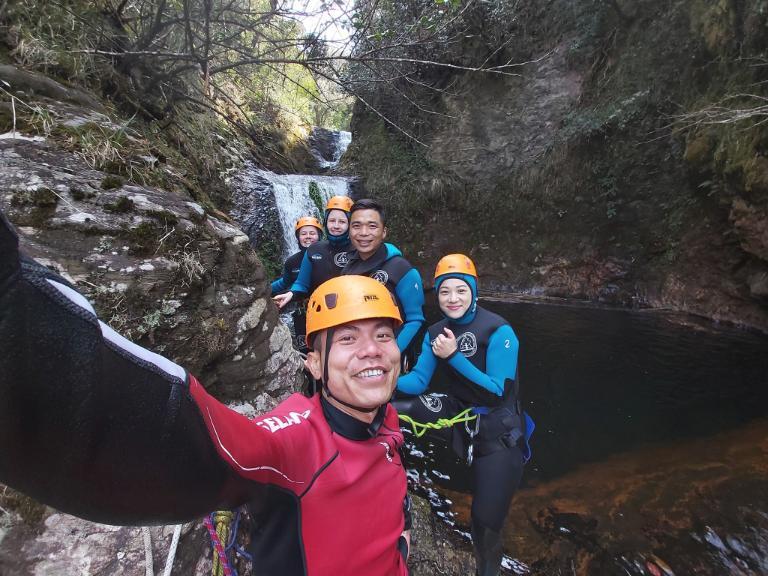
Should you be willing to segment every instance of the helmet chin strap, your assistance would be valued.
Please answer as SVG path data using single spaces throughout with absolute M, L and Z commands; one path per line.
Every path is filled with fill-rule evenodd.
M 358 406 L 347 402 L 337 397 L 332 394 L 328 385 L 328 359 L 331 347 L 333 335 L 335 330 L 332 326 L 326 330 L 325 342 L 323 358 L 322 357 L 323 367 L 322 388 L 327 397 L 347 407 L 360 412 L 369 413 L 377 411 L 382 406 L 378 406 L 371 408 Z

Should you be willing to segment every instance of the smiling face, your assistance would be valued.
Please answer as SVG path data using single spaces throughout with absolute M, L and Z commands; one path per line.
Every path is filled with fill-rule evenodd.
M 471 289 L 467 283 L 457 278 L 448 278 L 441 283 L 438 292 L 438 305 L 445 316 L 451 319 L 461 319 L 470 307 L 473 299 Z
M 377 210 L 371 209 L 364 209 L 354 211 L 351 216 L 350 227 L 350 239 L 359 256 L 364 260 L 372 256 L 381 245 L 386 237 L 387 230 L 383 224 L 381 215 Z
M 307 225 L 300 228 L 298 232 L 298 238 L 299 244 L 303 247 L 307 247 L 311 245 L 319 240 L 319 233 L 318 229 L 311 225 Z
M 349 227 L 349 220 L 346 213 L 342 210 L 332 209 L 327 216 L 326 227 L 329 234 L 333 236 L 339 236 L 345 233 Z
M 396 385 L 400 369 L 400 354 L 395 338 L 392 320 L 375 318 L 355 321 L 335 328 L 328 358 L 328 387 L 332 396 L 327 400 L 341 410 L 362 421 L 371 422 L 376 412 L 364 412 L 339 403 L 336 399 L 364 409 L 375 409 L 389 401 Z M 319 380 L 323 375 L 323 358 L 328 347 L 326 341 L 327 331 L 318 335 L 318 349 L 310 352 L 307 359 L 307 366 L 314 377 Z

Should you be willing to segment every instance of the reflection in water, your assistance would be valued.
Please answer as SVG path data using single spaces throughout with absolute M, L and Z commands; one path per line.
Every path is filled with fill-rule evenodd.
M 768 337 L 742 331 L 679 324 L 679 317 L 655 313 L 581 307 L 487 301 L 483 305 L 508 319 L 521 340 L 521 382 L 526 406 L 537 421 L 533 458 L 526 470 L 523 486 L 512 504 L 508 527 L 508 551 L 529 565 L 533 573 L 556 573 L 565 556 L 576 560 L 573 574 L 768 574 L 768 419 Z M 470 497 L 467 470 L 445 447 L 421 441 L 412 447 L 410 476 L 418 491 L 429 490 L 433 504 L 444 518 L 460 527 L 468 525 Z

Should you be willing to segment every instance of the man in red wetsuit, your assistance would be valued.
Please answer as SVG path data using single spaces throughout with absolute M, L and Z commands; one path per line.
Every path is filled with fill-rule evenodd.
M 409 520 L 405 474 L 399 453 L 402 439 L 395 410 L 387 403 L 397 382 L 400 356 L 393 332 L 402 322 L 396 305 L 386 288 L 371 278 L 346 276 L 323 283 L 309 298 L 306 332 L 311 349 L 306 366 L 322 384 L 322 390 L 310 399 L 295 393 L 274 410 L 251 421 L 218 402 L 184 368 L 125 339 L 98 320 L 91 306 L 69 283 L 46 268 L 19 255 L 17 237 L 4 216 L 0 214 L 0 481 L 62 510 L 94 521 L 115 524 L 177 523 L 199 517 L 212 510 L 249 503 L 257 525 L 252 544 L 254 572 L 263 575 L 358 575 L 375 576 L 406 575 Z

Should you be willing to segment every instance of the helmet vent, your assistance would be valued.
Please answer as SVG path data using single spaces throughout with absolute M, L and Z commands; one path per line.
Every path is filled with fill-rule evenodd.
M 335 293 L 330 293 L 325 295 L 325 303 L 328 308 L 329 309 L 333 309 L 336 307 L 337 303 L 337 294 Z

